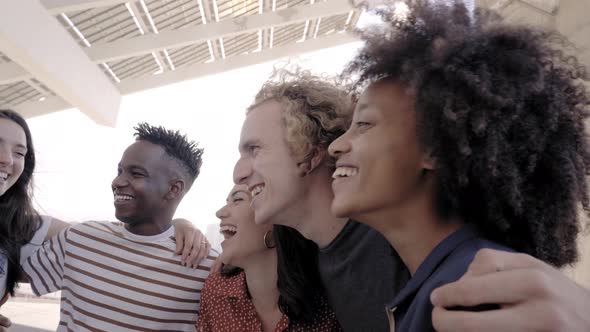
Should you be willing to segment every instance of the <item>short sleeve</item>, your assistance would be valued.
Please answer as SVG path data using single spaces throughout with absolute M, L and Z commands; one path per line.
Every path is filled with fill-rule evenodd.
M 47 216 L 41 216 L 41 225 L 34 234 L 32 239 L 25 245 L 21 247 L 20 258 L 20 264 L 22 265 L 31 255 L 34 252 L 42 245 L 44 241 L 52 222 L 51 217 Z
M 31 287 L 35 294 L 39 296 L 61 290 L 63 280 L 66 251 L 66 242 L 69 230 L 69 228 L 63 230 L 51 239 L 46 241 L 31 254 L 22 265 L 22 267 L 29 280 Z

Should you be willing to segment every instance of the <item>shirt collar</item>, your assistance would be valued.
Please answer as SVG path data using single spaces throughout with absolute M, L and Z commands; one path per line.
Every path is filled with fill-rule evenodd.
M 224 287 L 219 287 L 213 291 L 224 297 L 232 299 L 246 299 L 249 301 L 251 301 L 247 288 L 246 280 L 246 276 L 244 271 L 240 271 L 238 274 L 230 277 L 225 277 L 224 283 Z M 290 325 L 290 321 L 287 315 L 283 314 L 281 318 L 277 324 L 274 332 L 279 332 L 286 331 Z
M 229 298 L 250 298 L 247 289 L 245 271 L 241 271 L 235 275 L 227 277 L 222 275 L 221 277 L 223 280 L 223 287 L 217 287 L 211 290 L 219 296 Z
M 444 260 L 458 247 L 464 242 L 478 236 L 478 234 L 474 226 L 470 225 L 465 225 L 447 237 L 436 246 L 418 268 L 416 272 L 411 278 L 406 285 L 388 306 L 390 308 L 394 308 L 398 306 L 408 298 L 414 295 Z

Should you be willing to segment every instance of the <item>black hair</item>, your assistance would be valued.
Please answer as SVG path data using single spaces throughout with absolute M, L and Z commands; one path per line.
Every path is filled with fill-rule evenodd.
M 23 130 L 25 134 L 27 151 L 24 157 L 24 168 L 22 173 L 16 182 L 4 194 L 0 196 L 0 253 L 6 257 L 8 265 L 6 291 L 13 296 L 17 284 L 20 271 L 20 248 L 31 240 L 35 232 L 40 226 L 40 217 L 33 208 L 32 199 L 32 179 L 35 167 L 35 153 L 30 130 L 25 120 L 16 112 L 9 110 L 0 110 L 0 118 L 12 121 L 19 125 Z M 4 295 L 0 293 L 0 298 Z
M 167 129 L 161 126 L 152 126 L 144 122 L 134 127 L 136 131 L 134 135 L 138 140 L 143 140 L 163 147 L 167 154 L 171 157 L 179 161 L 187 173 L 190 177 L 191 182 L 195 180 L 199 175 L 202 162 L 203 148 L 198 148 L 198 144 L 194 141 L 189 140 L 186 135 L 181 134 L 180 132 Z
M 413 91 L 417 118 L 417 134 L 423 148 L 432 152 L 436 160 L 435 178 L 439 212 L 444 215 L 454 215 L 476 225 L 486 237 L 559 267 L 575 262 L 578 254 L 576 240 L 581 227 L 577 208 L 582 206 L 588 216 L 589 202 L 586 178 L 589 171 L 590 155 L 584 121 L 589 114 L 590 94 L 583 81 L 588 79 L 587 69 L 568 51 L 570 43 L 558 33 L 502 23 L 498 15 L 478 8 L 472 17 L 462 4 L 447 5 L 430 3 L 426 1 L 408 1 L 409 12 L 405 15 L 386 7 L 374 11 L 384 20 L 380 31 L 369 29 L 359 32 L 366 45 L 345 70 L 345 74 L 359 77 L 354 90 L 383 79 L 399 82 Z
M 296 230 L 290 227 L 281 225 L 273 225 L 273 236 L 275 240 L 279 264 L 278 265 L 278 286 L 281 293 L 279 300 L 279 306 L 280 310 L 291 318 L 308 323 L 312 323 L 316 317 L 322 302 L 325 302 L 325 294 L 318 268 L 318 247 L 314 242 L 307 239 Z
M 279 308 L 283 314 L 287 315 L 291 321 L 311 324 L 316 320 L 321 304 L 325 302 L 324 291 L 321 281 L 318 268 L 318 246 L 313 242 L 306 239 L 296 230 L 287 226 L 279 225 L 273 225 L 273 239 L 276 244 L 277 256 L 277 287 L 279 291 Z M 222 275 L 228 277 L 234 276 L 240 273 L 242 268 L 226 265 L 221 270 Z

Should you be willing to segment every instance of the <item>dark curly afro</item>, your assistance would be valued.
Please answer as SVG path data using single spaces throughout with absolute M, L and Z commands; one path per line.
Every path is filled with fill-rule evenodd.
M 345 75 L 358 78 L 354 86 L 355 92 L 381 79 L 395 80 L 415 91 L 415 106 L 418 122 L 417 133 L 423 148 L 433 152 L 437 165 L 435 172 L 438 207 L 443 216 L 457 216 L 475 225 L 490 239 L 536 257 L 557 267 L 575 262 L 578 254 L 576 240 L 581 228 L 579 212 L 584 210 L 584 223 L 588 221 L 589 202 L 586 178 L 589 168 L 590 156 L 584 121 L 590 111 L 590 94 L 584 83 L 588 78 L 586 68 L 567 52 L 571 45 L 558 33 L 502 23 L 498 15 L 479 9 L 471 15 L 462 4 L 446 5 L 432 4 L 422 1 L 409 1 L 407 15 L 401 15 L 391 7 L 374 10 L 385 22 L 381 27 L 359 31 L 365 46 L 345 70 Z

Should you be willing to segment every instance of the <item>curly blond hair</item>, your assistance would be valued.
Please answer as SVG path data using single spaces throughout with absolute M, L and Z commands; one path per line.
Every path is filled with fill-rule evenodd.
M 303 158 L 303 162 L 309 162 L 318 151 L 326 151 L 330 143 L 344 133 L 348 129 L 353 108 L 353 103 L 346 86 L 342 80 L 325 75 L 320 76 L 312 74 L 308 71 L 299 69 L 290 70 L 284 68 L 276 69 L 258 92 L 252 105 L 248 107 L 247 113 L 261 104 L 272 100 L 277 102 L 284 107 L 283 120 L 286 130 L 286 140 L 293 153 L 298 157 Z M 324 161 L 329 167 L 333 167 L 333 160 L 326 154 Z

